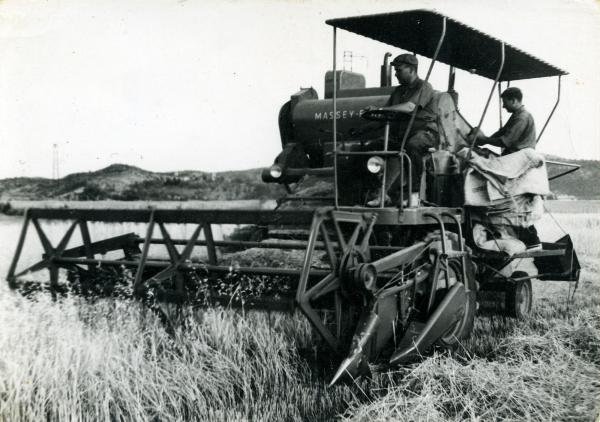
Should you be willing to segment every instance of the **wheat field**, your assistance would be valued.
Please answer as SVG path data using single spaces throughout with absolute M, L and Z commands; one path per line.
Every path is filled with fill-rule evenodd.
M 417 363 L 393 369 L 375 367 L 373 378 L 327 388 L 332 368 L 320 363 L 323 351 L 316 346 L 316 337 L 302 315 L 244 313 L 221 309 L 186 311 L 185 320 L 171 337 L 153 314 L 136 302 L 104 300 L 91 304 L 79 298 L 68 298 L 55 302 L 47 295 L 28 300 L 9 290 L 4 282 L 0 286 L 0 421 L 319 421 L 330 420 L 357 421 L 524 421 L 590 421 L 596 419 L 600 402 L 600 270 L 600 216 L 596 210 L 578 214 L 576 207 L 547 217 L 537 226 L 543 239 L 553 240 L 561 235 L 563 229 L 571 233 L 583 267 L 580 284 L 573 296 L 573 285 L 554 282 L 534 282 L 534 313 L 528 321 L 517 321 L 497 316 L 478 316 L 473 335 L 452 353 L 436 353 Z M 17 217 L 0 219 L 0 274 L 6 274 L 20 225 Z

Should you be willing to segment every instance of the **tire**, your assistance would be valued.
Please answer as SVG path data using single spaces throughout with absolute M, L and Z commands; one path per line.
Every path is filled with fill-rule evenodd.
M 531 280 L 519 280 L 507 283 L 505 293 L 505 314 L 510 317 L 516 318 L 522 320 L 528 318 L 531 313 L 533 298 L 532 287 Z M 528 275 L 526 273 L 518 272 L 512 275 L 513 278 L 523 277 Z
M 473 274 L 468 267 L 466 272 L 467 276 L 467 280 L 462 280 L 462 274 L 459 261 L 450 261 L 449 266 L 450 270 L 456 278 L 458 282 L 462 282 L 469 291 L 466 294 L 466 300 L 463 314 L 459 321 L 442 336 L 437 340 L 436 344 L 441 347 L 451 349 L 455 347 L 463 340 L 469 337 L 473 329 L 474 322 L 476 311 L 476 301 L 475 282 Z

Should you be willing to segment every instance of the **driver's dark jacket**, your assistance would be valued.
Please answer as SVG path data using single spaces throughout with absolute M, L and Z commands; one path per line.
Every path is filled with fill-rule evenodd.
M 489 137 L 499 139 L 504 147 L 501 155 L 506 155 L 520 150 L 526 148 L 535 148 L 537 142 L 536 131 L 533 116 L 522 106 L 513 112 L 504 126 Z
M 423 80 L 417 77 L 412 83 L 399 85 L 392 93 L 388 102 L 388 106 L 395 105 L 407 102 L 411 102 L 417 106 L 417 111 L 413 125 L 411 128 L 411 135 L 420 130 L 428 130 L 437 132 L 437 115 L 433 108 L 434 91 L 430 83 Z M 402 113 L 402 117 L 397 121 L 392 123 L 390 129 L 390 135 L 398 138 L 402 138 L 410 120 L 411 113 Z M 422 86 L 422 92 L 419 98 L 419 91 Z

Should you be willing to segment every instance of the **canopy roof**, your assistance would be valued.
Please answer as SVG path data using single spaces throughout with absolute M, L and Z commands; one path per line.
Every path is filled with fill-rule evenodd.
M 446 35 L 437 60 L 452 66 L 492 79 L 496 78 L 501 58 L 501 41 L 476 29 L 434 11 L 420 9 L 398 12 L 333 19 L 325 22 L 330 25 L 430 58 L 433 56 L 442 30 L 443 17 L 447 17 L 446 28 Z M 564 75 L 566 72 L 511 45 L 505 43 L 505 61 L 500 80 L 505 81 Z

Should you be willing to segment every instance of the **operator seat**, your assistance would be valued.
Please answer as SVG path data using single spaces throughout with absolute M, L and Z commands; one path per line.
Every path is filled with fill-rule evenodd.
M 446 150 L 450 152 L 455 153 L 467 145 L 467 137 L 471 129 L 471 127 L 459 112 L 452 94 L 445 92 L 434 91 L 433 102 L 433 108 L 438 117 L 438 130 L 440 137 L 440 149 Z
M 434 91 L 433 108 L 437 115 L 437 123 L 440 142 L 437 149 L 424 157 L 425 162 L 424 173 L 421 178 L 421 198 L 425 198 L 428 202 L 440 206 L 463 206 L 463 184 L 461 179 L 460 164 L 455 154 L 459 150 L 468 145 L 467 140 L 471 127 L 458 111 L 454 98 L 450 93 Z

